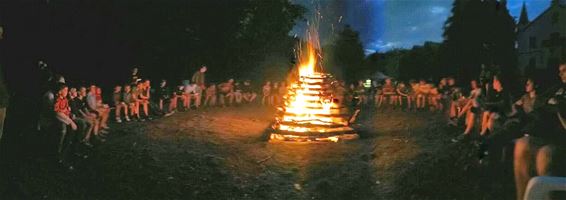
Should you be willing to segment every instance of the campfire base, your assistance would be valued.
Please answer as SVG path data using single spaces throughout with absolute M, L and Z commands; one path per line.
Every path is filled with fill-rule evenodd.
M 346 132 L 329 134 L 319 133 L 304 133 L 296 134 L 278 132 L 272 133 L 271 132 L 270 139 L 271 142 L 281 141 L 296 142 L 338 142 L 358 139 L 360 136 L 353 131 Z

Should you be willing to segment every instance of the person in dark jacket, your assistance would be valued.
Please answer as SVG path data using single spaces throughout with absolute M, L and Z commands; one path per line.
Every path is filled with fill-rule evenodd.
M 482 119 L 480 135 L 483 136 L 494 130 L 495 123 L 500 119 L 502 120 L 505 115 L 506 111 L 510 108 L 509 103 L 510 98 L 504 89 L 502 84 L 498 77 L 494 75 L 492 82 L 492 87 L 487 89 L 490 90 L 485 92 L 484 106 L 484 111 L 482 117 Z

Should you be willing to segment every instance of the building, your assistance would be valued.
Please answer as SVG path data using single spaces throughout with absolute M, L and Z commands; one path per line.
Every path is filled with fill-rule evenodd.
M 552 0 L 550 7 L 540 15 L 529 22 L 526 5 L 524 3 L 518 24 L 517 29 L 518 66 L 523 73 L 528 73 L 547 70 L 554 70 L 550 68 L 556 65 L 562 60 L 566 59 L 566 0 Z

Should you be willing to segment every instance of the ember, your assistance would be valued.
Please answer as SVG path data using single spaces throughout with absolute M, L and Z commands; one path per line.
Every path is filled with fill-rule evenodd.
M 307 53 L 299 55 L 298 78 L 288 89 L 283 106 L 278 108 L 278 114 L 274 127 L 275 131 L 270 136 L 270 140 L 297 141 L 327 141 L 338 142 L 339 140 L 354 139 L 358 137 L 353 128 L 349 126 L 349 115 L 348 108 L 334 98 L 331 86 L 335 81 L 331 75 L 324 73 L 318 62 L 318 58 L 317 49 L 319 49 L 318 36 L 316 29 L 311 27 L 307 34 L 308 40 L 306 49 Z

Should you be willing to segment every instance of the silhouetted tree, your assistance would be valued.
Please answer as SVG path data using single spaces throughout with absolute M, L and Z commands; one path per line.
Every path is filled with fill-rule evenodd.
M 506 0 L 455 0 L 453 5 L 452 16 L 446 21 L 444 31 L 444 41 L 441 53 L 442 65 L 447 71 L 454 72 L 462 81 L 466 82 L 472 79 L 477 79 L 482 65 L 490 66 L 499 66 L 506 85 L 511 85 L 512 79 L 517 76 L 517 72 L 516 68 L 517 62 L 515 46 L 515 23 L 507 8 L 507 4 Z
M 343 73 L 343 78 L 347 80 L 352 81 L 367 77 L 372 70 L 363 65 L 364 58 L 365 56 L 362 44 L 360 40 L 359 33 L 355 31 L 349 26 L 345 26 L 343 30 L 338 34 L 334 43 L 322 49 L 327 52 L 324 57 L 325 61 L 325 67 L 329 69 L 332 72 L 339 75 Z

